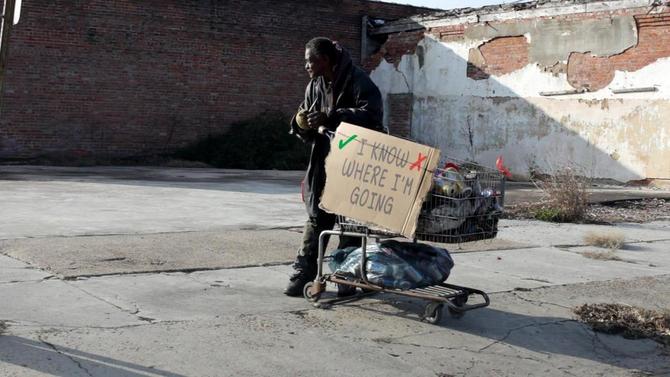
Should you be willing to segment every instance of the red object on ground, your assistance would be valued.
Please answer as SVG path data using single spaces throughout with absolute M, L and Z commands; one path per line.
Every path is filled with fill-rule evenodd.
M 499 156 L 498 157 L 496 161 L 496 167 L 498 171 L 505 175 L 508 179 L 512 177 L 511 173 L 508 168 L 504 166 L 503 155 Z

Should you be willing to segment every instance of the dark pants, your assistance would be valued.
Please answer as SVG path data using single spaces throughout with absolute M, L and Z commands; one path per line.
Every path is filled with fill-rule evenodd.
M 298 252 L 296 264 L 312 275 L 316 275 L 318 258 L 318 249 L 319 237 L 322 231 L 327 230 L 332 230 L 337 221 L 337 216 L 321 211 L 319 211 L 316 217 L 309 217 L 305 224 L 303 232 L 303 242 L 301 247 Z M 338 249 L 344 248 L 352 246 L 360 247 L 362 242 L 361 238 L 346 236 L 340 236 Z M 329 236 L 324 236 L 324 251 L 328 243 Z

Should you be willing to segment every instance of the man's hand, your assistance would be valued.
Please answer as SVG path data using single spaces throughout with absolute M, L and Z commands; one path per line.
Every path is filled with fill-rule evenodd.
M 328 118 L 326 113 L 322 112 L 312 112 L 308 114 L 307 119 L 308 123 L 311 128 L 317 128 L 320 126 L 325 126 Z

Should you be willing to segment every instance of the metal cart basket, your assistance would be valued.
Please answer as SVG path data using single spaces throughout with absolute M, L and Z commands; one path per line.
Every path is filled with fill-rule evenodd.
M 503 210 L 505 190 L 505 177 L 500 171 L 472 163 L 448 159 L 441 162 L 433 175 L 433 185 L 423 204 L 418 220 L 414 242 L 423 241 L 434 243 L 461 243 L 494 238 L 497 234 L 498 222 Z M 481 290 L 444 283 L 404 290 L 373 284 L 368 280 L 366 266 L 368 259 L 366 249 L 370 239 L 378 243 L 383 239 L 403 237 L 398 234 L 369 226 L 339 216 L 339 229 L 321 232 L 319 239 L 317 274 L 316 279 L 305 286 L 304 295 L 309 302 L 318 302 L 328 282 L 362 289 L 364 293 L 357 296 L 382 292 L 391 293 L 429 301 L 420 316 L 422 320 L 434 324 L 441 320 L 444 305 L 452 317 L 459 318 L 467 311 L 488 306 L 490 301 L 488 295 Z M 330 235 L 357 237 L 361 239 L 361 261 L 355 278 L 338 273 L 324 273 L 323 264 L 329 257 L 325 256 L 325 243 Z M 335 299 L 328 302 L 333 303 L 344 299 Z

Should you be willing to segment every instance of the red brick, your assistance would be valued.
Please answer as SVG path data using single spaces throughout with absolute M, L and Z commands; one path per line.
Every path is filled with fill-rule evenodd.
M 529 44 L 524 36 L 512 36 L 495 38 L 483 44 L 476 49 L 471 49 L 467 69 L 467 76 L 473 79 L 485 79 L 492 75 L 503 75 L 520 69 L 529 64 Z
M 384 60 L 397 66 L 403 55 L 410 55 L 415 53 L 418 44 L 424 37 L 424 30 L 419 31 L 403 32 L 389 35 L 387 40 L 379 51 L 365 61 L 364 66 L 366 69 L 370 70 L 377 66 Z
M 409 138 L 411 137 L 411 123 L 412 119 L 414 98 L 412 94 L 389 94 L 388 99 L 389 123 L 388 127 L 391 135 Z
M 144 1 L 119 0 L 111 1 L 23 0 L 21 21 L 15 28 L 10 42 L 9 61 L 5 78 L 0 121 L 0 158 L 28 158 L 50 153 L 120 157 L 166 152 L 204 135 L 225 131 L 230 123 L 251 117 L 265 110 L 294 111 L 302 98 L 307 77 L 304 71 L 304 43 L 311 38 L 321 35 L 336 39 L 349 49 L 356 62 L 360 59 L 361 16 L 395 19 L 426 11 L 418 8 L 380 2 L 353 0 L 314 0 Z

